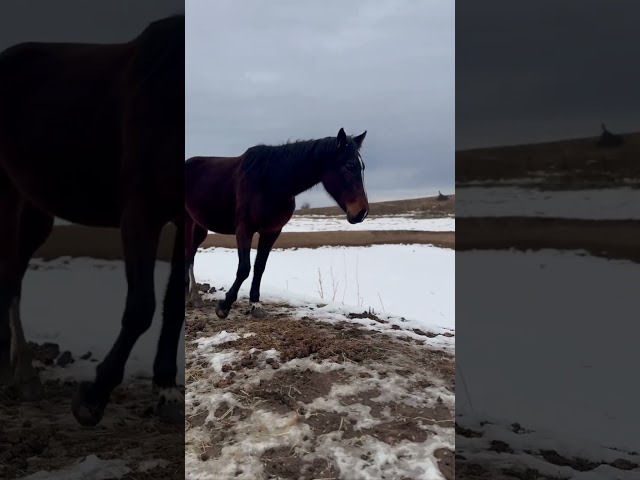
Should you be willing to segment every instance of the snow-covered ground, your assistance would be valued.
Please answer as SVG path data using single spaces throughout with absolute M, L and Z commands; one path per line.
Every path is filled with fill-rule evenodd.
M 481 438 L 464 439 L 464 447 L 470 451 L 485 443 L 483 456 L 499 455 L 496 461 L 522 461 L 546 474 L 567 478 L 631 478 L 638 473 L 616 471 L 615 477 L 606 465 L 589 472 L 579 473 L 566 467 L 558 467 L 522 453 L 528 448 L 553 449 L 564 455 L 577 456 L 598 462 L 627 457 L 614 447 L 626 452 L 640 451 L 637 423 L 629 420 L 638 416 L 637 386 L 630 376 L 630 369 L 640 364 L 640 351 L 637 347 L 638 286 L 640 282 L 640 266 L 633 262 L 608 260 L 574 252 L 547 250 L 535 253 L 500 251 L 457 252 L 458 260 L 464 262 L 466 274 L 459 279 L 469 297 L 460 303 L 459 316 L 464 319 L 462 347 L 457 353 L 456 365 L 457 381 L 456 415 L 461 416 L 466 427 L 475 426 L 487 434 Z M 488 452 L 489 440 L 500 440 L 510 444 L 519 458 Z M 515 422 L 534 433 L 515 435 L 509 425 Z M 494 426 L 481 427 L 480 421 L 495 422 Z M 477 305 L 482 305 L 482 317 L 475 315 Z M 487 298 L 495 299 L 497 294 L 501 300 L 487 303 Z
M 102 360 L 115 341 L 120 330 L 122 314 L 124 310 L 126 289 L 123 261 L 108 261 L 85 258 L 61 258 L 51 261 L 33 260 L 24 280 L 22 296 L 22 320 L 27 340 L 39 343 L 52 342 L 59 344 L 61 351 L 70 350 L 75 359 L 89 351 L 93 357 Z M 162 302 L 169 273 L 169 263 L 159 261 L 156 266 L 156 279 L 155 283 L 157 306 L 152 326 L 138 341 L 127 363 L 127 374 L 151 378 L 153 361 L 161 325 Z M 77 361 L 64 368 L 56 368 L 61 375 L 82 379 L 93 379 L 96 363 Z M 184 345 L 182 341 L 178 355 L 178 373 L 184 374 Z
M 261 295 L 288 298 L 302 295 L 308 297 L 366 309 L 371 308 L 380 313 L 391 313 L 416 323 L 418 329 L 420 322 L 455 329 L 455 251 L 426 245 L 379 245 L 367 247 L 328 247 L 315 249 L 275 250 L 271 253 L 262 281 Z M 194 271 L 197 281 L 228 289 L 234 281 L 237 268 L 237 253 L 235 249 L 214 248 L 199 251 L 195 258 Z M 240 295 L 248 296 L 251 282 L 251 277 L 241 286 Z M 257 251 L 251 250 L 252 266 Z
M 438 451 L 454 452 L 452 371 L 437 362 L 450 362 L 455 350 L 455 251 L 423 245 L 385 245 L 381 246 L 282 250 L 273 250 L 262 281 L 262 302 L 273 315 L 273 321 L 261 326 L 247 320 L 247 301 L 251 277 L 245 283 L 223 331 L 211 324 L 203 324 L 217 333 L 203 333 L 188 347 L 190 379 L 185 398 L 188 426 L 186 433 L 186 478 L 193 480 L 275 478 L 268 475 L 269 451 L 276 450 L 307 465 L 315 461 L 328 468 L 312 478 L 393 478 L 444 479 L 438 467 Z M 380 335 L 360 335 L 368 353 L 382 349 L 390 354 L 382 361 L 366 358 L 344 362 L 333 359 L 317 359 L 307 353 L 297 358 L 283 358 L 277 334 L 266 335 L 274 344 L 248 350 L 257 363 L 244 377 L 242 370 L 229 373 L 229 365 L 246 357 L 247 351 L 228 343 L 250 337 L 265 338 L 260 329 L 272 324 L 290 333 L 297 318 L 304 327 L 294 333 L 303 350 L 309 337 L 324 336 L 323 345 L 345 337 L 344 329 L 364 329 Z M 227 290 L 233 281 L 237 267 L 237 251 L 217 248 L 199 251 L 194 262 L 196 281 Z M 280 388 L 289 389 L 290 412 L 268 408 L 270 397 L 279 405 Z M 278 383 L 284 378 L 295 380 L 297 374 L 306 380 L 304 386 Z M 201 459 L 202 445 L 213 445 L 214 455 Z M 275 385 L 274 397 L 260 393 L 264 385 Z M 224 290 L 204 296 L 208 301 L 223 298 Z M 438 409 L 447 411 L 436 422 L 429 417 Z M 280 366 L 272 371 L 267 360 L 276 359 Z M 325 427 L 314 426 L 313 418 L 324 419 Z M 353 316 L 374 309 L 376 316 Z M 322 382 L 331 382 L 333 386 L 323 391 Z M 392 337 L 406 341 L 388 344 Z M 205 421 L 191 420 L 206 415 Z M 411 408 L 412 414 L 400 412 Z M 194 316 L 202 318 L 202 310 Z
M 375 217 L 365 219 L 365 221 L 361 223 L 353 225 L 349 224 L 345 217 L 330 217 L 315 215 L 307 216 L 295 216 L 283 227 L 283 232 L 315 232 L 338 231 L 382 231 L 397 230 L 420 231 L 455 231 L 455 218 L 434 218 L 426 219 L 408 215 L 404 216 L 399 215 L 395 216 Z
M 585 219 L 640 219 L 640 189 L 627 188 L 552 191 L 513 187 L 464 187 L 457 189 L 456 212 L 458 217 L 497 216 L 528 216 Z
M 350 225 L 344 216 L 336 217 L 331 217 L 316 215 L 294 216 L 283 229 L 284 232 L 313 232 L 336 231 L 369 231 L 392 230 L 427 231 L 455 231 L 455 218 L 451 217 L 439 218 L 420 218 L 410 215 L 401 215 L 372 217 L 359 224 Z M 54 223 L 61 226 L 72 224 L 68 221 L 56 218 Z

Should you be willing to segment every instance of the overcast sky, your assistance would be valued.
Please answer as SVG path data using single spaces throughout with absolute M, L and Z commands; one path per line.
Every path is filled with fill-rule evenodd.
M 481 1 L 464 0 L 456 2 L 456 136 L 457 148 L 513 143 L 535 142 L 600 134 L 600 122 L 605 122 L 613 132 L 640 131 L 639 99 L 640 71 L 639 51 L 640 31 L 638 24 L 640 4 L 637 0 L 567 0 L 560 2 L 556 0 L 489 0 Z
M 27 41 L 112 43 L 130 40 L 139 34 L 150 22 L 173 14 L 184 13 L 184 2 L 180 0 L 106 0 L 89 2 L 85 0 L 25 0 L 17 2 L 0 1 L 0 51 L 15 44 Z
M 352 0 L 348 1 L 244 0 L 188 0 L 186 16 L 186 156 L 203 155 L 234 156 L 259 143 L 280 144 L 288 140 L 320 138 L 336 134 L 342 126 L 350 135 L 368 131 L 362 152 L 367 167 L 365 180 L 370 201 L 414 197 L 452 191 L 454 183 L 454 2 L 447 0 Z M 315 205 L 332 204 L 321 187 L 299 198 Z

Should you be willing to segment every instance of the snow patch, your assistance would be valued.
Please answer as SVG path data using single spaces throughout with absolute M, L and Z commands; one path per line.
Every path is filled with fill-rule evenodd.
M 123 460 L 103 460 L 94 455 L 90 455 L 75 464 L 63 469 L 55 471 L 41 471 L 31 475 L 22 478 L 22 480 L 101 480 L 121 478 L 131 471 Z

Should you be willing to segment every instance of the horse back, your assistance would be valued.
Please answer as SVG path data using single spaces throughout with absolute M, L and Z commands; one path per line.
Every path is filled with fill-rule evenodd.
M 0 53 L 0 170 L 5 170 L 20 192 L 45 211 L 81 223 L 92 223 L 91 215 L 104 216 L 95 223 L 117 222 L 129 179 L 147 183 L 148 195 L 168 198 L 174 213 L 182 212 L 182 185 L 174 181 L 182 174 L 181 165 L 184 145 L 184 21 L 182 17 L 182 31 L 179 23 L 167 31 L 166 22 L 155 22 L 131 42 L 105 45 L 72 43 L 22 43 Z M 92 210 L 80 212 L 83 204 Z M 66 201 L 58 192 L 65 192 Z

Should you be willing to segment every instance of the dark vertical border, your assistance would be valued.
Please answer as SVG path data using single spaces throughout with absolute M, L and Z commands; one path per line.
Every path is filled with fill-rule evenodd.
M 456 478 L 577 478 L 584 473 L 599 478 L 624 478 L 632 472 L 640 472 L 639 442 L 630 425 L 638 425 L 636 371 L 640 358 L 637 347 L 637 286 L 640 279 L 640 121 L 637 113 L 640 64 L 636 62 L 638 38 L 636 1 L 609 2 L 593 0 L 564 2 L 491 0 L 486 2 L 456 1 L 456 151 L 457 249 L 456 260 L 457 392 Z
M 111 347 L 119 330 L 125 305 L 126 279 L 122 261 L 121 235 L 118 229 L 72 226 L 56 220 L 51 236 L 37 251 L 29 265 L 23 284 L 21 312 L 26 337 L 35 353 L 34 364 L 44 382 L 44 394 L 38 401 L 24 401 L 13 387 L 0 386 L 0 479 L 24 478 L 76 478 L 80 470 L 89 478 L 107 478 L 140 479 L 182 479 L 184 472 L 184 431 L 181 417 L 176 425 L 160 422 L 154 412 L 157 395 L 152 392 L 151 371 L 162 318 L 163 302 L 174 243 L 175 227 L 167 225 L 160 240 L 156 268 L 156 311 L 151 329 L 141 338 L 128 363 L 125 382 L 114 390 L 102 421 L 95 427 L 83 427 L 73 418 L 71 404 L 80 380 L 93 380 L 96 366 L 104 360 L 105 347 Z M 105 0 L 98 2 L 85 2 L 81 0 L 35 1 L 27 2 L 3 2 L 0 6 L 0 51 L 25 42 L 108 44 L 127 42 L 135 38 L 153 22 L 171 15 L 185 15 L 185 0 Z M 171 80 L 184 78 L 183 38 L 177 38 L 179 54 L 167 56 L 169 63 L 161 67 Z M 176 140 L 185 144 L 182 100 L 171 103 L 172 117 L 168 122 L 156 117 L 158 124 L 178 125 Z M 176 175 L 166 189 L 176 191 L 181 212 L 183 192 L 182 151 L 179 147 L 180 158 L 176 158 Z M 3 116 L 2 107 L 14 98 L 20 103 L 19 93 L 2 91 L 0 95 L 0 126 L 12 121 Z M 181 332 L 178 351 L 178 381 L 183 383 L 184 339 Z M 182 307 L 183 298 L 182 293 L 164 304 L 164 308 Z M 184 84 L 178 79 L 179 92 L 169 92 L 172 98 L 183 98 Z M 60 142 L 78 135 L 78 131 L 62 131 Z M 4 85 L 1 76 L 12 74 L 3 68 L 0 64 L 0 89 Z M 91 65 L 74 65 L 70 76 Z M 122 99 L 117 92 L 106 101 L 117 102 Z M 59 123 L 64 123 L 65 111 L 57 111 Z M 92 168 L 92 158 L 86 158 L 87 172 Z M 6 353 L 6 346 L 0 340 L 0 354 Z M 9 234 L 0 224 L 0 237 Z M 45 67 L 40 82 L 47 83 Z M 83 85 L 89 93 L 92 85 Z M 29 126 L 29 118 L 20 121 Z M 50 161 L 64 161 L 53 156 Z

